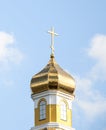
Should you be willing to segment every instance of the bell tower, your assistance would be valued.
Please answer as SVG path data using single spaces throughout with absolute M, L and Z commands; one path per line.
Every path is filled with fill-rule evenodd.
M 31 130 L 74 130 L 72 127 L 72 102 L 74 99 L 75 81 L 73 77 L 66 72 L 59 66 L 55 60 L 54 53 L 54 35 L 58 35 L 55 33 L 53 28 L 51 31 L 47 31 L 51 34 L 52 38 L 51 43 L 51 54 L 50 59 L 48 63 L 40 72 L 36 74 L 32 77 L 30 85 L 32 93 L 31 96 L 34 102 L 34 127 L 31 128 Z

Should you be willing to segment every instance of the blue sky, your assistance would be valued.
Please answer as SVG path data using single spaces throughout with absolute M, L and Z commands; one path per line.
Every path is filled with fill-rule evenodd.
M 72 75 L 73 75 L 76 81 L 76 85 L 75 100 L 73 103 L 73 127 L 77 130 L 106 130 L 106 74 L 106 0 L 57 0 L 59 1 L 53 0 L 22 0 L 24 1 L 18 0 L 1 0 L 0 3 L 0 123 L 0 129 L 17 130 L 26 130 L 30 129 L 33 125 L 34 120 L 33 106 L 33 102 L 29 95 L 31 94 L 30 87 L 30 80 L 33 75 L 41 70 L 48 62 L 50 55 L 50 35 L 46 32 L 53 26 L 55 30 L 59 35 L 58 37 L 55 37 L 55 57 L 58 64 Z

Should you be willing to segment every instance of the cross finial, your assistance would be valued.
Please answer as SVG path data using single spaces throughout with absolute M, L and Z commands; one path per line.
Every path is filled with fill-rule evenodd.
M 54 32 L 54 28 L 52 26 L 51 31 L 49 31 L 47 32 L 51 34 L 51 44 L 50 49 L 51 47 L 51 55 L 54 55 L 54 36 L 58 36 L 58 34 Z

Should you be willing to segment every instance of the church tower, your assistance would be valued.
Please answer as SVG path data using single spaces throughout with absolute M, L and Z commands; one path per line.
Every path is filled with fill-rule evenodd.
M 32 93 L 32 95 L 31 96 L 34 102 L 34 127 L 31 128 L 31 130 L 74 130 L 72 127 L 72 102 L 74 99 L 75 81 L 71 75 L 70 75 L 66 72 L 59 66 L 55 60 L 54 51 L 54 43 L 53 38 L 54 40 L 54 35 L 58 35 L 55 33 L 53 28 L 52 30 L 48 32 L 50 33 L 52 37 L 51 50 L 52 51 L 51 54 L 50 59 L 48 63 L 40 72 L 36 74 L 32 77 L 30 85 Z

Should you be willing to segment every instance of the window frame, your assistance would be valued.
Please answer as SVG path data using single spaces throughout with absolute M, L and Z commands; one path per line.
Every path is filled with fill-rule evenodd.
M 66 121 L 67 119 L 67 105 L 63 100 L 60 105 L 60 119 Z
M 46 119 L 46 101 L 44 100 L 40 100 L 39 105 L 39 120 L 43 120 Z

